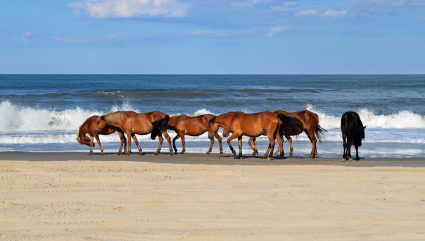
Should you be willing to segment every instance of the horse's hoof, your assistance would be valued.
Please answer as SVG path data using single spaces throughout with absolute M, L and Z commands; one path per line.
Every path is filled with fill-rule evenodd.
M 344 158 L 343 157 L 342 162 L 345 162 L 347 160 Z
M 269 157 L 265 158 L 269 161 L 272 159 Z
M 355 158 L 356 162 L 357 161 L 361 159 L 358 157 Z
M 211 152 L 207 151 L 206 154 L 209 155 L 210 155 Z
M 160 153 L 158 152 L 153 153 L 156 155 L 157 155 Z
M 351 158 L 349 158 L 349 162 L 352 162 L 354 160 Z

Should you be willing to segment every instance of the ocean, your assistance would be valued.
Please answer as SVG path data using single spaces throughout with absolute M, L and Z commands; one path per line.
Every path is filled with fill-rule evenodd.
M 65 151 L 88 152 L 89 147 L 79 144 L 76 140 L 76 134 L 80 125 L 90 116 L 96 114 L 103 114 L 119 110 L 132 110 L 138 112 L 162 111 L 171 115 L 184 114 L 195 115 L 209 113 L 217 115 L 232 111 L 255 112 L 282 109 L 288 111 L 311 110 L 319 115 L 320 125 L 328 131 L 323 142 L 318 144 L 319 157 L 342 157 L 342 142 L 340 128 L 340 118 L 345 111 L 357 111 L 366 127 L 366 138 L 360 150 L 360 157 L 425 157 L 425 75 L 0 75 L 0 151 L 40 151 L 54 152 Z M 197 153 L 206 152 L 209 146 L 209 141 L 206 133 L 202 136 L 185 138 L 187 152 Z M 306 135 L 302 134 L 294 139 L 294 157 L 308 157 L 311 149 L 311 145 Z M 118 134 L 99 136 L 106 152 L 117 152 L 119 145 Z M 138 137 L 143 149 L 148 152 L 156 150 L 157 140 L 152 141 L 148 135 Z M 260 154 L 264 152 L 268 143 L 265 137 L 260 137 L 259 142 Z M 250 155 L 251 151 L 247 145 L 248 137 L 243 137 L 244 155 Z M 223 145 L 225 153 L 231 153 L 225 141 Z M 162 153 L 167 153 L 168 145 L 164 142 Z M 289 153 L 289 145 L 285 142 L 285 152 Z M 217 141 L 212 152 L 218 153 Z M 181 150 L 180 138 L 177 142 L 177 147 Z M 174 131 L 168 131 L 171 137 L 175 136 Z M 133 153 L 137 150 L 133 143 Z M 97 144 L 94 150 L 98 154 Z M 237 141 L 232 142 L 237 148 Z

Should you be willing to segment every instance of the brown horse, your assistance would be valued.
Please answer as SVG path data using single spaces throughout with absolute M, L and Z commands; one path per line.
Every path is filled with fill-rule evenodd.
M 216 133 L 220 127 L 224 128 L 227 132 L 231 132 L 232 134 L 227 140 L 230 149 L 236 158 L 236 152 L 230 143 L 232 139 L 238 138 L 239 158 L 242 156 L 242 136 L 245 135 L 251 137 L 257 137 L 261 135 L 266 135 L 269 140 L 269 145 L 264 157 L 265 158 L 269 159 L 273 154 L 276 138 L 280 139 L 280 135 L 277 135 L 280 125 L 287 125 L 289 129 L 294 128 L 298 128 L 297 120 L 284 115 L 266 111 L 267 112 L 261 112 L 249 114 L 241 112 L 230 112 L 213 118 L 209 121 L 208 134 L 210 139 L 214 137 L 214 133 Z M 270 157 L 269 156 L 269 150 L 270 152 Z
M 128 150 L 127 154 L 131 153 L 131 140 L 130 136 L 132 137 L 139 150 L 139 155 L 143 154 L 142 149 L 138 144 L 137 137 L 136 139 L 135 134 L 144 135 L 151 133 L 151 138 L 153 141 L 157 135 L 159 139 L 159 142 L 157 150 L 155 154 L 159 154 L 162 146 L 163 140 L 162 134 L 164 135 L 168 142 L 170 155 L 172 155 L 172 150 L 170 138 L 167 133 L 167 128 L 169 120 L 169 116 L 167 114 L 157 111 L 145 113 L 137 113 L 133 111 L 118 111 L 100 117 L 101 122 L 103 121 L 105 125 L 112 126 L 119 128 L 126 133 L 128 140 Z
M 113 133 L 117 131 L 121 142 L 118 154 L 121 154 L 122 147 L 124 143 L 124 152 L 126 152 L 126 148 L 127 146 L 125 137 L 123 133 L 120 129 L 113 127 L 104 125 L 100 123 L 100 118 L 97 114 L 90 117 L 81 125 L 77 134 L 77 141 L 81 144 L 89 145 L 90 149 L 89 155 L 93 154 L 93 147 L 95 146 L 93 142 L 93 137 L 95 137 L 100 149 L 102 156 L 103 154 L 103 149 L 100 142 L 98 135 L 108 135 Z M 89 134 L 90 138 L 85 135 Z
M 204 133 L 208 130 L 208 124 L 209 120 L 215 116 L 211 114 L 203 114 L 205 115 L 194 116 L 180 115 L 171 117 L 169 123 L 168 129 L 174 130 L 177 134 L 177 136 L 173 138 L 173 147 L 176 154 L 177 150 L 175 142 L 180 136 L 182 143 L 182 154 L 186 153 L 185 152 L 185 135 L 196 136 L 202 135 Z M 219 142 L 220 154 L 224 153 L 223 152 L 222 147 L 222 139 L 217 132 L 213 134 Z M 210 154 L 212 150 L 214 142 L 214 137 L 210 141 L 210 147 L 206 154 Z
M 283 154 L 283 136 L 287 138 L 290 145 L 290 154 L 292 157 L 293 151 L 293 147 L 292 140 L 291 136 L 296 136 L 300 134 L 304 131 L 310 140 L 312 144 L 312 148 L 310 156 L 311 158 L 315 158 L 318 154 L 316 145 L 317 139 L 322 142 L 322 134 L 327 131 L 319 125 L 319 120 L 318 115 L 308 110 L 306 110 L 295 112 L 287 112 L 283 110 L 278 110 L 273 113 L 282 114 L 292 118 L 296 118 L 301 122 L 302 126 L 301 128 L 286 129 L 284 125 L 279 129 L 279 134 L 282 138 L 280 138 L 279 146 L 275 154 L 275 156 L 279 150 Z M 254 150 L 253 155 L 259 154 L 258 153 L 255 137 L 250 138 L 248 143 L 253 150 Z M 252 140 L 254 142 L 254 146 L 251 145 Z M 223 135 L 225 134 L 223 131 Z

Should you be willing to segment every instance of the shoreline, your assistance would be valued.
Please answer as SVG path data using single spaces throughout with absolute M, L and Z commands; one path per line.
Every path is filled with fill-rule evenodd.
M 380 166 L 418 167 L 425 167 L 425 157 L 405 158 L 382 157 L 376 158 L 361 158 L 360 160 L 351 162 L 342 162 L 342 158 L 338 157 L 332 158 L 316 158 L 314 159 L 302 157 L 286 157 L 282 159 L 276 159 L 266 160 L 259 156 L 253 157 L 246 155 L 239 159 L 235 159 L 233 155 L 227 154 L 221 156 L 217 154 L 210 154 L 212 155 L 193 153 L 179 154 L 169 155 L 164 152 L 158 155 L 148 152 L 143 155 L 139 155 L 135 153 L 128 155 L 120 155 L 110 152 L 104 154 L 96 153 L 89 155 L 85 152 L 0 152 L 0 162 L 3 161 L 103 161 L 107 162 L 116 161 L 141 162 L 171 164 L 193 164 L 216 165 L 262 165 L 266 166 L 283 165 L 320 165 L 343 166 L 363 167 Z

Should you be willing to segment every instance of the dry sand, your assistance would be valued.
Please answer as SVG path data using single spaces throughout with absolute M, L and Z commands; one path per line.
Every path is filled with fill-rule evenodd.
M 110 155 L 90 157 L 82 153 L 0 153 L 0 240 L 186 240 L 425 240 L 425 159 L 383 159 L 363 160 L 349 164 L 342 164 L 339 159 L 324 159 L 312 160 L 300 158 L 267 161 L 255 158 L 236 160 L 230 157 L 224 157 L 188 154 L 170 157 L 166 155 L 124 156 Z

